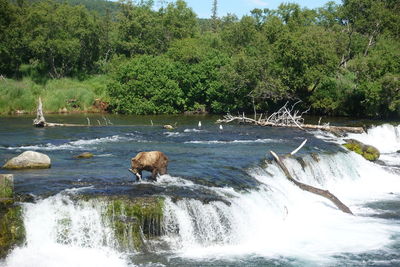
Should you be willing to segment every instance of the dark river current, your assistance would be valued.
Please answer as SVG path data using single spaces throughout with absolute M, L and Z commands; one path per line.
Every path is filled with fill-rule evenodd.
M 14 249 L 0 265 L 9 266 L 319 266 L 400 266 L 400 152 L 400 126 L 396 123 L 373 126 L 364 134 L 354 134 L 350 137 L 375 146 L 382 152 L 379 163 L 369 162 L 353 152 L 346 151 L 341 145 L 344 139 L 320 132 L 306 132 L 298 129 L 262 127 L 238 124 L 218 125 L 216 116 L 155 116 L 75 115 L 46 117 L 50 122 L 87 124 L 89 118 L 92 126 L 72 127 L 33 128 L 31 117 L 0 117 L 0 164 L 24 151 L 31 150 L 47 154 L 53 163 L 49 170 L 1 171 L 0 173 L 14 173 L 16 195 L 35 199 L 34 203 L 23 203 L 27 243 Z M 164 223 L 179 228 L 179 232 L 166 233 L 164 238 L 167 248 L 153 250 L 146 253 L 118 251 L 109 244 L 97 240 L 95 236 L 106 235 L 110 240 L 109 229 L 97 219 L 96 207 L 68 205 L 69 199 L 64 192 L 78 192 L 85 195 L 142 196 L 165 196 Z M 306 138 L 308 143 L 293 157 L 283 160 L 295 178 L 304 183 L 329 190 L 349 206 L 355 216 L 344 214 L 327 200 L 303 191 L 288 181 L 281 170 L 271 161 L 270 150 L 282 155 L 289 153 L 299 146 Z M 169 158 L 168 174 L 159 177 L 157 182 L 146 181 L 150 173 L 143 172 L 144 180 L 138 183 L 129 171 L 131 158 L 140 151 L 162 150 Z M 85 221 L 89 226 L 84 232 L 80 227 L 69 229 L 71 243 L 55 238 L 57 230 L 57 218 L 61 214 L 78 223 Z M 92 152 L 95 157 L 88 159 L 77 159 L 73 157 L 84 152 Z M 166 130 L 161 127 L 165 124 L 176 125 L 176 130 Z

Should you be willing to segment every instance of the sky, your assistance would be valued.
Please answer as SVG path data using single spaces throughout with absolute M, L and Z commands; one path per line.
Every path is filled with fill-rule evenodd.
M 232 13 L 236 15 L 240 18 L 244 15 L 249 14 L 252 9 L 257 8 L 263 9 L 264 8 L 275 9 L 283 2 L 298 3 L 301 7 L 314 8 L 321 7 L 330 0 L 218 0 L 218 17 L 223 17 L 228 13 Z M 209 18 L 211 15 L 211 11 L 213 0 L 186 0 L 188 6 L 192 8 L 199 18 Z M 335 0 L 336 3 L 341 3 L 341 0 Z M 172 2 L 170 1 L 163 1 L 166 2 Z M 158 2 L 157 0 L 154 2 Z

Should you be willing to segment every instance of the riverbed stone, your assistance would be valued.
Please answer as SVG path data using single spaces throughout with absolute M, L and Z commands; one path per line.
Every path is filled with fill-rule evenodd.
M 82 153 L 74 157 L 79 159 L 86 158 L 91 158 L 95 155 L 93 153 L 89 152 L 86 152 Z
M 378 159 L 380 157 L 380 153 L 378 149 L 373 146 L 365 144 L 357 140 L 353 139 L 345 139 L 346 143 L 342 145 L 350 150 L 355 152 L 361 155 L 366 159 L 370 161 L 374 161 Z
M 24 152 L 18 156 L 11 159 L 2 167 L 5 169 L 39 169 L 50 168 L 51 166 L 51 162 L 50 158 L 46 155 L 45 154 L 33 151 L 26 151 Z

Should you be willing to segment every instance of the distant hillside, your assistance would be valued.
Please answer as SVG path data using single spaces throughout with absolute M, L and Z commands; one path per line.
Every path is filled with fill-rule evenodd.
M 118 2 L 109 1 L 103 0 L 54 0 L 55 2 L 64 3 L 72 5 L 82 5 L 86 7 L 89 11 L 94 11 L 98 13 L 99 15 L 104 16 L 109 12 L 110 15 L 114 16 L 119 10 L 119 6 Z M 28 2 L 38 2 L 42 0 L 40 0 L 28 0 Z
M 101 15 L 106 15 L 107 11 L 111 13 L 109 14 L 116 14 L 119 10 L 119 6 L 118 2 L 109 1 L 101 0 L 55 0 L 58 2 L 64 2 L 73 5 L 83 5 L 89 10 L 98 12 Z

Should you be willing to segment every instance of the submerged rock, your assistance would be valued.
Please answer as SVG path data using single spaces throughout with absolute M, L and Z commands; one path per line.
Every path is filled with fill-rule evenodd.
M 24 152 L 18 156 L 11 159 L 2 167 L 5 169 L 37 169 L 50 168 L 51 164 L 51 162 L 50 158 L 46 155 L 42 153 L 31 151 L 26 151 Z
M 366 159 L 370 161 L 374 161 L 378 159 L 380 157 L 380 153 L 378 149 L 373 146 L 369 145 L 367 145 L 357 140 L 353 139 L 347 139 L 345 144 L 343 144 L 344 147 L 361 155 Z
M 75 158 L 79 158 L 77 159 L 84 158 L 91 158 L 95 155 L 93 153 L 89 152 L 85 152 L 81 154 L 74 157 Z

